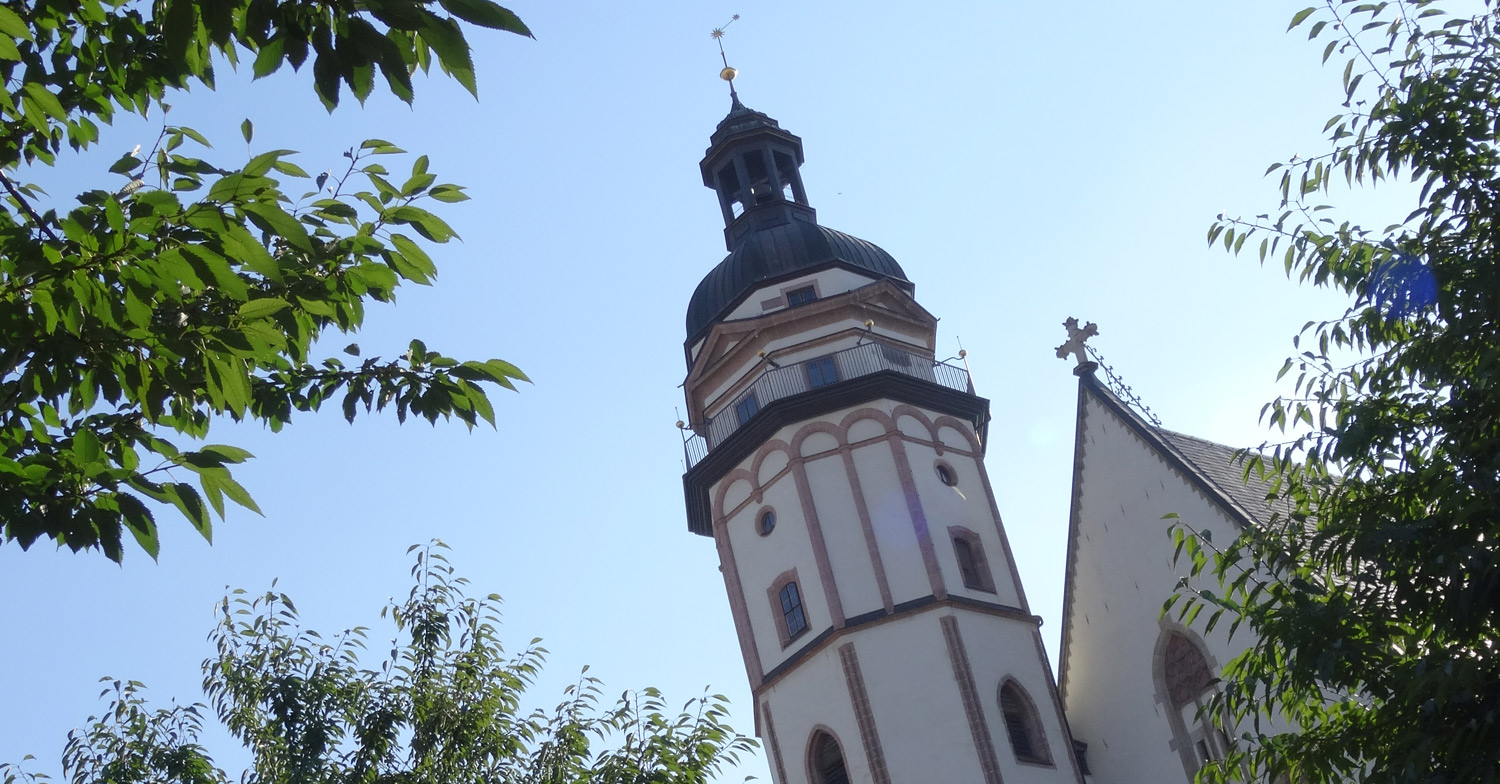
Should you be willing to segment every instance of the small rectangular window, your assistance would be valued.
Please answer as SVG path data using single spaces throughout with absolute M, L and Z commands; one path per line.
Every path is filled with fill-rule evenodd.
M 736 404 L 735 409 L 738 419 L 739 424 L 743 426 L 753 417 L 758 413 L 759 409 L 758 400 L 754 392 L 748 394 L 740 401 Z
M 787 637 L 790 640 L 806 630 L 807 624 L 796 582 L 789 582 L 781 590 L 779 595 Z
M 786 293 L 788 307 L 796 307 L 811 303 L 817 299 L 816 291 L 813 286 L 807 286 L 790 291 Z
M 836 365 L 833 356 L 826 356 L 809 361 L 806 365 L 809 387 L 815 389 L 839 381 Z

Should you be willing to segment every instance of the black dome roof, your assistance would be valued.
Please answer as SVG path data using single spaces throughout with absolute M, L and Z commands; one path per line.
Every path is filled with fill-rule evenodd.
M 872 243 L 808 221 L 791 220 L 780 224 L 757 229 L 744 235 L 733 251 L 702 280 L 692 296 L 687 310 L 686 329 L 689 343 L 697 340 L 715 323 L 725 316 L 755 288 L 766 283 L 833 266 L 843 266 L 884 279 L 892 279 L 910 287 L 903 270 L 891 255 Z

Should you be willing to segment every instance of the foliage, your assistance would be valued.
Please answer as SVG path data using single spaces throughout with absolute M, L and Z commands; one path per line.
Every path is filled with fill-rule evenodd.
M 252 57 L 255 77 L 311 62 L 315 92 L 331 111 L 345 86 L 361 101 L 372 92 L 377 68 L 393 95 L 411 101 L 413 72 L 436 63 L 473 93 L 477 87 L 462 23 L 530 35 L 513 13 L 487 0 L 156 0 L 148 16 L 131 0 L 38 0 L 0 5 L 0 186 L 0 461 L 0 543 L 16 540 L 24 549 L 45 536 L 73 549 L 97 548 L 119 562 L 124 529 L 154 558 L 158 553 L 157 529 L 147 499 L 176 507 L 206 537 L 228 501 L 259 511 L 228 469 L 250 455 L 229 445 L 183 450 L 163 437 L 172 433 L 202 441 L 215 417 L 258 420 L 276 431 L 297 411 L 311 411 L 340 397 L 344 416 L 394 406 L 398 415 L 495 422 L 483 384 L 512 388 L 525 375 L 502 360 L 458 362 L 415 342 L 397 361 L 315 359 L 313 345 L 330 328 L 349 333 L 360 328 L 368 302 L 390 302 L 401 282 L 431 283 L 435 265 L 413 234 L 436 244 L 456 236 L 425 204 L 466 200 L 462 187 L 439 183 L 419 156 L 402 182 L 371 158 L 403 151 L 376 139 L 348 151 L 345 170 L 310 176 L 283 149 L 266 150 L 236 166 L 203 158 L 210 142 L 191 128 L 163 125 L 154 146 L 122 156 L 109 170 L 118 180 L 51 207 L 42 188 L 18 180 L 46 172 L 64 150 L 87 150 L 117 113 L 166 118 L 169 97 L 195 84 L 214 86 L 214 64 Z M 195 473 L 200 489 L 174 477 Z M 241 128 L 248 146 L 254 130 L 248 119 Z
M 1186 538 L 1194 578 L 1218 578 L 1218 591 L 1186 582 L 1173 601 L 1186 618 L 1207 610 L 1210 625 L 1225 617 L 1255 637 L 1248 650 L 1228 664 L 1212 713 L 1237 740 L 1230 758 L 1207 768 L 1201 779 L 1403 782 L 1493 782 L 1500 779 L 1500 352 L 1500 70 L 1500 45 L 1491 1 L 1473 18 L 1451 18 L 1431 0 L 1369 3 L 1332 0 L 1296 14 L 1291 23 L 1326 41 L 1323 59 L 1344 55 L 1345 110 L 1327 122 L 1331 152 L 1270 167 L 1280 173 L 1281 209 L 1248 221 L 1221 217 L 1208 236 L 1237 252 L 1258 236 L 1261 260 L 1280 258 L 1290 276 L 1348 294 L 1354 302 L 1339 319 L 1307 324 L 1281 374 L 1295 373 L 1295 393 L 1269 404 L 1264 414 L 1289 440 L 1246 457 L 1247 474 L 1268 477 L 1274 498 L 1272 521 L 1218 547 L 1201 536 Z M 1378 231 L 1328 217 L 1321 200 L 1340 176 L 1349 185 L 1409 180 L 1415 207 L 1404 221 Z M 1282 720 L 1301 731 L 1277 733 Z
M 691 700 L 679 715 L 671 715 L 657 691 L 626 692 L 612 707 L 601 707 L 599 681 L 584 675 L 553 711 L 521 714 L 524 692 L 538 674 L 545 652 L 535 640 L 519 654 L 507 655 L 497 635 L 499 597 L 470 598 L 437 544 L 418 549 L 410 595 L 381 614 L 391 619 L 401 640 L 375 670 L 362 667 L 367 630 L 357 628 L 326 639 L 300 626 L 293 601 L 275 590 L 255 597 L 238 590 L 223 600 L 220 623 L 209 636 L 218 652 L 204 662 L 204 688 L 216 715 L 249 753 L 252 765 L 241 780 L 255 784 L 444 784 L 507 782 L 563 782 L 700 784 L 755 745 L 725 725 L 724 697 L 714 695 Z M 106 680 L 110 708 L 70 736 L 61 762 L 70 782 L 225 784 L 231 779 L 199 744 L 204 705 L 150 709 L 138 683 Z M 34 783 L 49 777 L 16 766 L 0 765 L 0 780 Z

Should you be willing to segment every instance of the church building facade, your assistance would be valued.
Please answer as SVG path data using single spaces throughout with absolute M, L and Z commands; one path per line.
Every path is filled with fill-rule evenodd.
M 704 184 L 717 192 L 729 254 L 701 281 L 687 308 L 687 471 L 683 478 L 689 531 L 714 539 L 754 701 L 755 720 L 776 784 L 971 782 L 979 784 L 1187 782 L 1201 760 L 1221 754 L 1227 740 L 1203 729 L 1198 712 L 1217 666 L 1233 654 L 1226 644 L 1157 618 L 1174 580 L 1163 513 L 1173 511 L 1229 527 L 1252 520 L 1253 498 L 1236 499 L 1225 485 L 1232 451 L 1145 424 L 1081 366 L 1078 440 L 1062 658 L 1054 679 L 1035 615 L 1027 603 L 984 461 L 990 403 L 975 394 L 965 368 L 935 358 L 937 319 L 917 302 L 914 285 L 894 258 L 874 244 L 819 225 L 800 177 L 802 141 L 735 97 L 700 166 Z M 1105 642 L 1124 625 L 1152 630 L 1146 645 L 1127 651 Z M 1138 578 L 1104 563 L 1111 558 L 1139 558 L 1160 575 Z

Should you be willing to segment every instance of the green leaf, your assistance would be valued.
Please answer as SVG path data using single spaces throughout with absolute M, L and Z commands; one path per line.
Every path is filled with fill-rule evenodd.
M 314 247 L 304 225 L 275 205 L 259 202 L 253 202 L 239 205 L 257 226 L 281 237 L 294 247 L 300 250 L 311 252 Z
M 447 224 L 428 211 L 407 205 L 394 208 L 388 212 L 391 219 L 399 223 L 409 224 L 420 234 L 427 239 L 439 243 L 443 243 L 457 236 Z
M 250 143 L 253 137 L 253 125 L 250 119 L 246 118 L 242 122 L 240 126 L 243 138 L 247 144 Z
M 363 150 L 369 150 L 376 154 L 401 154 L 406 151 L 389 142 L 379 139 L 367 139 L 359 146 Z
M 144 165 L 142 161 L 134 156 L 127 154 L 118 159 L 108 170 L 112 173 L 121 174 L 128 173 Z
M 31 31 L 22 18 L 7 6 L 0 5 L 0 34 L 12 39 L 27 40 L 33 40 Z
M 141 501 L 128 493 L 117 493 L 113 497 L 120 510 L 123 523 L 139 546 L 155 561 L 159 556 L 160 546 L 156 525 L 153 516 Z M 204 533 L 205 537 L 209 539 L 209 533 Z
M 535 38 L 530 30 L 513 12 L 488 0 L 441 0 L 442 6 L 449 12 L 463 20 L 480 26 Z
M 29 81 L 24 84 L 23 91 L 41 110 L 54 119 L 63 121 L 67 120 L 67 114 L 57 96 L 51 92 L 40 82 Z
M 1315 12 L 1316 8 L 1312 7 L 1308 7 L 1296 13 L 1293 17 L 1287 29 L 1289 31 L 1299 25 L 1308 18 L 1311 14 Z
M 428 195 L 439 201 L 447 203 L 455 203 L 469 200 L 470 197 L 463 193 L 463 188 L 449 184 L 435 186 L 428 191 Z
M 422 39 L 430 45 L 437 54 L 444 69 L 473 95 L 477 98 L 477 88 L 470 48 L 459 25 L 451 19 L 443 19 L 429 14 L 421 31 Z
M 240 464 L 255 456 L 247 450 L 229 445 L 211 444 L 200 447 L 199 452 L 216 456 L 225 463 Z
M 241 318 L 248 320 L 266 318 L 288 307 L 290 303 L 279 297 L 264 297 L 250 300 L 239 306 L 238 312 Z
M 99 460 L 102 454 L 102 447 L 99 439 L 93 431 L 88 429 L 83 429 L 74 434 L 72 450 L 84 464 L 94 463 Z
M 392 234 L 391 242 L 400 258 L 404 260 L 404 264 L 398 264 L 397 269 L 403 276 L 420 283 L 428 283 L 436 274 L 436 267 L 426 252 L 411 239 L 401 234 Z
M 283 36 L 279 35 L 262 45 L 256 55 L 252 68 L 253 78 L 258 79 L 266 77 L 279 70 L 285 58 L 285 44 L 286 40 Z M 248 135 L 246 141 L 249 141 Z

